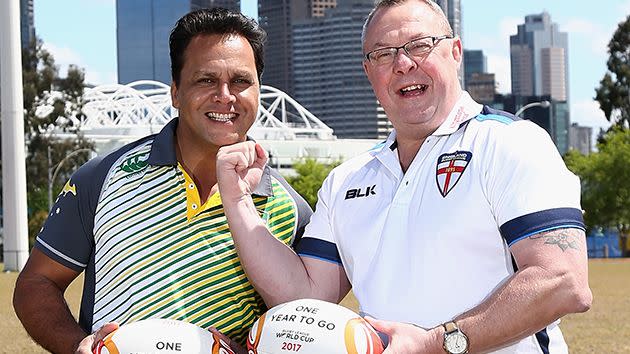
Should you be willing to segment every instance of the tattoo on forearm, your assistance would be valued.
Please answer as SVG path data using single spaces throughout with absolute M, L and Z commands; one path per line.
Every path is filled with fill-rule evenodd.
M 533 235 L 528 238 L 533 239 L 544 239 L 546 244 L 553 245 L 557 245 L 562 251 L 566 251 L 568 249 L 574 249 L 579 250 L 579 234 L 577 230 L 569 229 L 558 229 L 560 230 L 555 230 L 541 233 Z

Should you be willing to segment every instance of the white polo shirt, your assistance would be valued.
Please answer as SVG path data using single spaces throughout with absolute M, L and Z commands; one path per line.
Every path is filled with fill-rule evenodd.
M 570 227 L 584 229 L 580 205 L 580 180 L 567 169 L 548 134 L 534 123 L 477 104 L 464 92 L 448 118 L 431 136 L 427 137 L 406 173 L 401 172 L 394 131 L 383 144 L 334 168 L 322 186 L 315 212 L 297 249 L 300 255 L 342 263 L 363 313 L 382 319 L 413 323 L 423 327 L 433 327 L 449 320 L 481 303 L 494 289 L 516 270 L 508 246 L 528 236 L 542 231 Z M 520 353 L 567 352 L 566 345 L 556 324 L 537 334 L 499 352 Z

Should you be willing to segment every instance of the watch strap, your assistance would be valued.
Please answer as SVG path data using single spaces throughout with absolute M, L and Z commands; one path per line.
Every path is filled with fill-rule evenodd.
M 442 325 L 444 329 L 447 334 L 450 333 L 457 331 L 459 329 L 455 322 L 453 321 L 448 322 L 443 324 Z

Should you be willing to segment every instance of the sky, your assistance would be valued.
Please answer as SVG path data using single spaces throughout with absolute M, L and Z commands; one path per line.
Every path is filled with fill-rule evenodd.
M 597 128 L 609 126 L 597 102 L 593 100 L 595 90 L 606 71 L 607 45 L 619 23 L 630 15 L 630 0 L 602 0 L 598 1 L 542 0 L 513 1 L 505 0 L 461 0 L 464 49 L 482 49 L 488 60 L 488 72 L 495 73 L 499 92 L 508 94 L 510 87 L 509 35 L 516 34 L 518 24 L 522 24 L 526 15 L 548 12 L 561 31 L 569 33 L 569 83 L 571 119 L 581 125 Z M 75 64 L 85 69 L 87 82 L 93 84 L 116 83 L 116 25 L 115 0 L 34 0 L 34 11 L 36 34 L 44 41 L 44 46 L 53 54 L 63 77 L 69 64 Z M 256 15 L 256 0 L 242 0 L 243 12 L 251 17 Z

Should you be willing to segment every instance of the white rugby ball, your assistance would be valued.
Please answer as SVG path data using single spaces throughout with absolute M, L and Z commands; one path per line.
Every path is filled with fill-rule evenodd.
M 278 305 L 270 309 L 255 322 L 249 333 L 247 344 L 249 354 L 273 354 L 288 353 L 311 354 L 379 354 L 384 350 L 383 345 L 377 333 L 362 317 L 345 307 L 324 301 L 311 299 L 301 299 Z
M 95 354 L 150 354 L 154 353 L 165 354 L 169 353 L 186 354 L 209 354 L 233 354 L 228 345 L 216 335 L 193 324 L 183 321 L 168 319 L 147 319 L 123 325 L 100 341 L 94 351 Z

